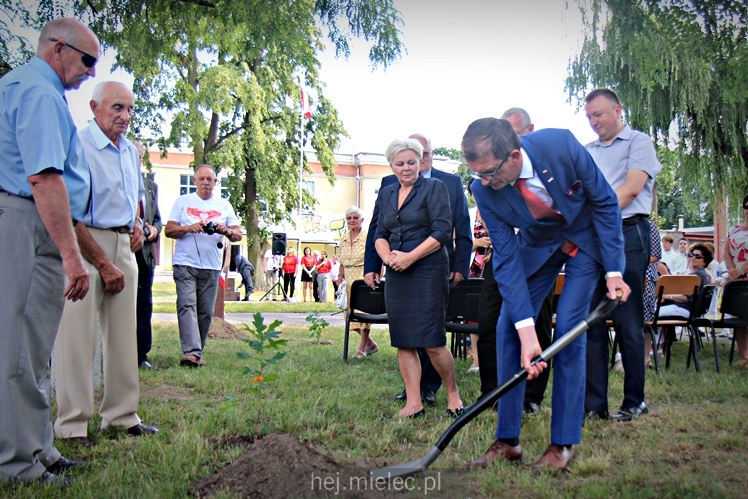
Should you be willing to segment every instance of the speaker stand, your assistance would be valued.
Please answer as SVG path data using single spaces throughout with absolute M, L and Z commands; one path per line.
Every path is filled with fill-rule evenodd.
M 274 297 L 277 297 L 278 293 L 276 290 L 276 287 L 284 297 L 283 301 L 290 302 L 282 285 L 281 287 L 279 276 L 276 276 L 276 283 L 261 297 L 259 301 L 265 300 L 268 295 L 273 292 Z M 277 298 L 274 298 L 273 301 L 277 301 Z

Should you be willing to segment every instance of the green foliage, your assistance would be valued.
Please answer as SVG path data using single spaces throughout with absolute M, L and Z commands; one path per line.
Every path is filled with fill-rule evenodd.
M 260 312 L 253 315 L 253 325 L 244 324 L 244 329 L 249 333 L 250 337 L 242 340 L 251 348 L 251 352 L 236 352 L 238 359 L 248 361 L 249 365 L 245 366 L 242 374 L 252 376 L 252 383 L 244 390 L 257 396 L 257 409 L 255 427 L 255 438 L 259 438 L 259 428 L 262 404 L 268 384 L 278 380 L 278 374 L 267 369 L 286 357 L 286 352 L 281 350 L 289 341 L 280 338 L 282 332 L 277 330 L 282 322 L 277 320 L 266 327 Z M 234 403 L 236 399 L 228 398 L 231 402 L 223 407 L 228 407 Z
M 618 93 L 632 127 L 651 133 L 661 145 L 675 147 L 678 153 L 676 177 L 682 182 L 683 195 L 698 191 L 706 200 L 722 194 L 722 189 L 734 198 L 742 199 L 748 184 L 748 88 L 745 84 L 748 68 L 748 28 L 745 23 L 748 9 L 744 2 L 705 0 L 662 1 L 648 0 L 633 2 L 626 0 L 579 0 L 584 19 L 584 39 L 581 51 L 570 63 L 566 87 L 571 101 L 581 102 L 585 94 L 594 87 L 604 86 L 612 88 Z
M 320 344 L 321 336 L 325 331 L 329 324 L 325 319 L 320 316 L 318 312 L 312 312 L 306 317 L 306 321 L 311 323 L 309 329 L 311 332 L 310 338 L 316 338 L 316 343 Z
M 79 0 L 63 5 L 55 0 L 40 0 L 35 22 L 39 25 L 59 15 L 74 15 L 89 23 L 105 47 L 117 49 L 116 66 L 133 74 L 136 111 L 130 130 L 136 135 L 158 145 L 164 155 L 169 148 L 191 147 L 195 165 L 211 163 L 218 171 L 229 168 L 234 172 L 229 182 L 230 201 L 246 225 L 250 260 L 255 262 L 268 235 L 263 228 L 289 218 L 298 205 L 299 153 L 302 144 L 313 148 L 329 181 L 334 182 L 334 153 L 346 131 L 332 103 L 324 96 L 324 84 L 318 80 L 319 64 L 316 53 L 323 48 L 325 35 L 333 44 L 338 55 L 348 56 L 350 38 L 361 38 L 369 44 L 369 58 L 373 67 L 386 67 L 399 58 L 403 49 L 400 39 L 402 22 L 393 0 L 298 0 L 284 3 L 259 0 Z M 314 114 L 301 131 L 299 86 L 307 87 Z M 0 0 L 0 8 L 13 14 L 19 10 L 7 0 Z M 314 205 L 315 200 L 304 192 L 304 205 Z M 261 211 L 262 200 L 267 204 L 267 213 Z M 311 172 L 304 160 L 305 171 Z

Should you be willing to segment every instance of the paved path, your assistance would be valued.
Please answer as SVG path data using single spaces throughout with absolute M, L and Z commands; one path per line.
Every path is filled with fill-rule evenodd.
M 278 312 L 274 313 L 262 313 L 266 325 L 276 320 L 280 320 L 285 324 L 310 324 L 305 320 L 309 313 L 287 313 Z M 226 312 L 226 320 L 232 323 L 251 323 L 253 320 L 253 313 L 230 313 Z M 334 315 L 328 312 L 320 313 L 320 317 L 325 319 L 331 326 L 345 326 L 344 313 L 338 313 Z M 177 321 L 177 317 L 176 313 L 153 313 L 153 320 L 170 321 Z

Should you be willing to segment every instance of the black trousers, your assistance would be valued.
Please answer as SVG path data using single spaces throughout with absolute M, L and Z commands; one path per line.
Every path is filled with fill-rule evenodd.
M 503 299 L 492 271 L 484 272 L 484 280 L 481 294 L 479 316 L 478 342 L 477 349 L 480 366 L 481 388 L 481 395 L 486 395 L 498 386 L 498 376 L 496 354 L 496 329 L 498 320 L 503 303 Z M 552 309 L 554 288 L 552 288 L 542 306 L 539 315 L 536 319 L 536 331 L 541 348 L 545 349 L 552 343 Z M 525 404 L 532 402 L 538 404 L 542 402 L 549 379 L 550 373 L 550 368 L 543 371 L 541 375 L 526 383 L 525 396 Z
M 295 273 L 284 273 L 284 291 L 288 297 L 293 297 L 295 290 L 295 282 L 296 278 Z M 290 288 L 290 293 L 289 291 Z
M 155 265 L 151 262 L 146 262 L 140 250 L 136 254 L 136 260 L 138 267 L 138 280 L 136 318 L 137 326 L 137 340 L 138 364 L 148 359 L 147 355 L 150 351 L 152 347 L 152 331 L 151 322 L 153 309 L 152 294 L 152 286 L 154 278 L 154 273 Z

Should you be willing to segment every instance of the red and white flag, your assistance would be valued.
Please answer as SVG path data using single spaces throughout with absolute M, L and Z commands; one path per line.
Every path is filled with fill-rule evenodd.
M 303 87 L 300 89 L 301 93 L 301 101 L 302 111 L 303 117 L 307 119 L 311 118 L 312 114 L 306 94 Z

